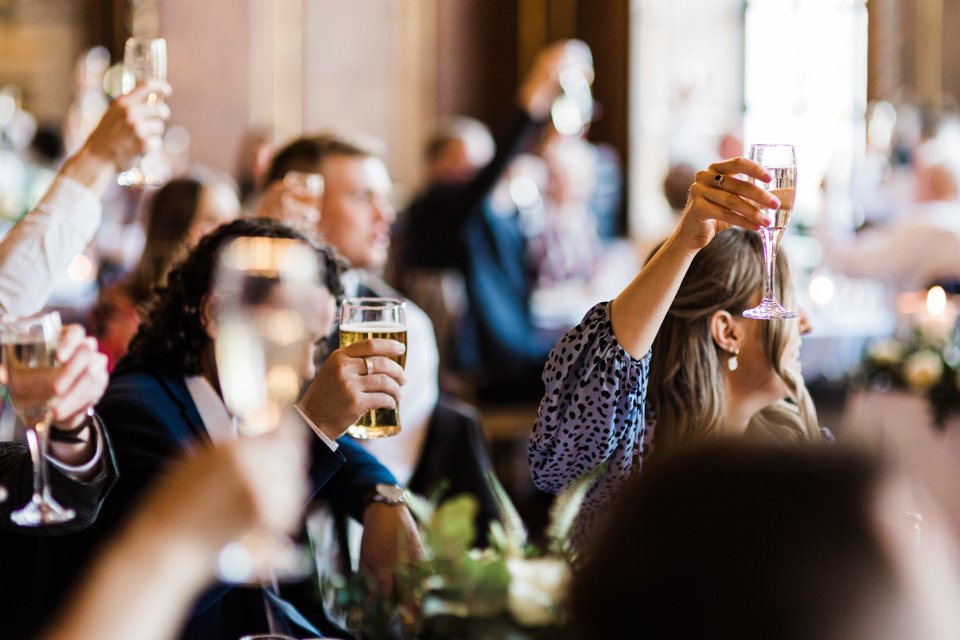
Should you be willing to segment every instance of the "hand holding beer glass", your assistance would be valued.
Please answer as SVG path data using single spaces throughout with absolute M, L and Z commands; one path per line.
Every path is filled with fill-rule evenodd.
M 349 298 L 344 301 L 341 307 L 340 326 L 340 347 L 344 348 L 361 341 L 372 339 L 390 339 L 401 343 L 406 346 L 407 338 L 404 301 L 393 298 Z M 383 438 L 397 434 L 401 431 L 399 407 L 393 408 L 374 409 L 362 415 L 346 432 L 353 437 L 363 439 Z M 368 375 L 373 373 L 372 360 L 368 357 L 364 359 Z M 406 352 L 394 359 L 401 367 L 405 366 Z

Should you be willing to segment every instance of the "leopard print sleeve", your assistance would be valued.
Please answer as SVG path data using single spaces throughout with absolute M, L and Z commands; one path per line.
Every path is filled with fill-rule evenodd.
M 639 471 L 646 440 L 645 407 L 650 356 L 649 352 L 641 359 L 632 358 L 615 339 L 610 322 L 610 303 L 601 303 L 588 312 L 581 323 L 566 334 L 553 349 L 544 368 L 543 378 L 545 392 L 528 446 L 528 456 L 534 483 L 541 490 L 556 494 L 606 461 L 608 467 L 589 493 L 583 507 L 582 520 L 591 519 L 592 512 L 611 497 L 629 477 Z

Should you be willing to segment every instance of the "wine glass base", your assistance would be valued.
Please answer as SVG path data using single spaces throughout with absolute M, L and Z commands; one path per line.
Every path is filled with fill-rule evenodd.
M 313 561 L 309 551 L 285 535 L 259 530 L 255 530 L 236 542 L 229 544 L 222 549 L 218 558 L 218 575 L 225 582 L 244 585 L 258 585 L 275 580 L 282 581 L 299 581 L 311 575 L 314 570 Z
M 797 313 L 789 310 L 782 306 L 777 300 L 770 298 L 764 298 L 757 307 L 743 311 L 742 315 L 746 318 L 767 320 L 786 319 L 797 318 Z
M 49 498 L 45 500 L 32 500 L 23 508 L 10 514 L 10 520 L 19 526 L 28 527 L 61 523 L 73 520 L 76 514 L 72 509 L 65 508 Z

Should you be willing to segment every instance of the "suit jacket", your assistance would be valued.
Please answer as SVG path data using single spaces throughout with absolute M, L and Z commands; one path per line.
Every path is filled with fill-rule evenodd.
M 32 465 L 26 444 L 6 442 L 0 443 L 0 483 L 9 493 L 7 500 L 0 505 L 0 563 L 4 578 L 0 583 L 0 638 L 22 638 L 29 637 L 31 603 L 42 595 L 40 561 L 46 537 L 76 533 L 91 525 L 97 517 L 104 499 L 117 477 L 116 467 L 110 441 L 106 433 L 102 432 L 104 438 L 101 461 L 94 477 L 81 481 L 70 477 L 53 465 L 48 465 L 51 493 L 59 503 L 75 511 L 77 517 L 66 523 L 50 526 L 26 528 L 14 525 L 9 519 L 9 514 L 25 504 L 32 496 Z
M 209 437 L 182 376 L 165 375 L 129 358 L 121 361 L 97 410 L 110 430 L 121 478 L 107 499 L 97 523 L 80 534 L 50 545 L 45 575 L 53 577 L 46 594 L 47 611 L 53 610 L 82 568 L 82 559 L 90 557 L 92 549 L 116 532 L 124 518 L 135 509 L 143 493 L 171 461 L 198 446 L 209 442 Z M 375 483 L 395 483 L 393 476 L 376 460 L 348 438 L 342 439 L 335 453 L 318 438 L 314 438 L 309 472 L 312 486 L 349 513 L 357 515 L 362 513 L 364 497 Z M 183 632 L 182 638 L 235 640 L 243 634 L 267 631 L 262 590 L 218 584 L 201 596 Z M 326 620 L 313 620 L 323 632 Z

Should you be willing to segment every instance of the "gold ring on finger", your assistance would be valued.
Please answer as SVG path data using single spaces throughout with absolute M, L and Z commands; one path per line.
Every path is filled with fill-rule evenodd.
M 374 367 L 372 359 L 368 357 L 362 357 L 366 367 L 365 375 L 371 375 L 374 371 Z

